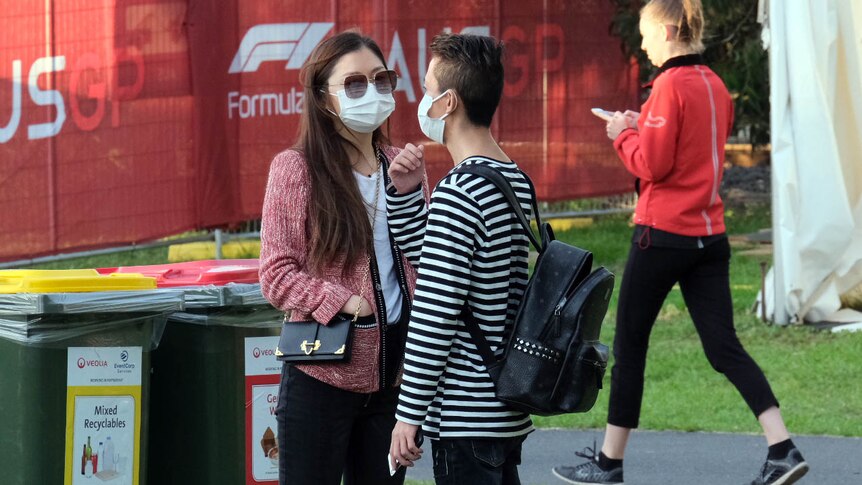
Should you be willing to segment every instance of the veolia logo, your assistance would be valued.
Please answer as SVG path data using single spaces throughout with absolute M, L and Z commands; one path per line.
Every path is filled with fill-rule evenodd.
M 86 367 L 108 367 L 108 362 L 104 360 L 88 360 L 81 356 L 77 361 L 78 368 L 82 369 Z
M 262 349 L 258 347 L 255 347 L 252 352 L 252 354 L 256 359 L 262 357 L 274 357 L 275 353 L 273 349 Z

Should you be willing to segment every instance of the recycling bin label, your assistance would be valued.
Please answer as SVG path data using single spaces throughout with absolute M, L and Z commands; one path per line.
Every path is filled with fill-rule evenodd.
M 245 343 L 246 435 L 246 485 L 269 484 L 278 484 L 278 450 L 277 434 L 278 430 L 275 413 L 279 391 L 279 385 L 282 363 L 275 358 L 275 350 L 278 343 L 278 337 L 247 337 Z
M 68 349 L 67 370 L 66 458 L 64 485 L 93 485 L 109 482 L 113 485 L 139 485 L 140 451 L 142 347 L 72 347 Z

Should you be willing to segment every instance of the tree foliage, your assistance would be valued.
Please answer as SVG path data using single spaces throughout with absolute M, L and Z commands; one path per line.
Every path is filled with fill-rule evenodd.
M 757 22 L 757 0 L 703 0 L 706 29 L 704 41 L 706 62 L 724 81 L 735 103 L 735 132 L 743 130 L 749 133 L 751 144 L 762 145 L 769 142 L 769 92 L 768 53 L 763 49 L 760 36 L 761 27 Z M 654 76 L 656 69 L 640 49 L 641 38 L 638 30 L 639 8 L 645 2 L 638 0 L 612 0 L 616 5 L 617 9 L 612 26 L 612 33 L 621 38 L 624 52 L 637 58 L 641 69 L 641 77 L 644 82 Z

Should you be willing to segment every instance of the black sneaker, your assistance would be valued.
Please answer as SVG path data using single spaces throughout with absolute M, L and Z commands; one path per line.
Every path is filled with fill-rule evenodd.
M 761 469 L 757 478 L 750 483 L 750 485 L 789 485 L 795 483 L 808 472 L 809 466 L 798 449 L 793 448 L 784 459 L 776 460 L 767 459 Z
M 557 477 L 567 483 L 578 485 L 600 484 L 611 485 L 623 485 L 623 470 L 621 466 L 606 471 L 600 468 L 594 442 L 593 448 L 588 447 L 584 449 L 584 452 L 575 452 L 575 456 L 585 458 L 589 461 L 573 467 L 565 466 L 560 466 L 552 468 L 552 473 Z

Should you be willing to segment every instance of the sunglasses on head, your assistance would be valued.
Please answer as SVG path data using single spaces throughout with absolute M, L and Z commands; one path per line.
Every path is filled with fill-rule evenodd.
M 398 76 L 394 70 L 384 70 L 376 73 L 372 78 L 368 78 L 364 75 L 360 74 L 351 75 L 346 77 L 343 83 L 331 85 L 335 86 L 343 85 L 347 97 L 352 99 L 361 98 L 367 91 L 369 84 L 373 83 L 376 89 L 379 94 L 390 94 L 396 89 Z

